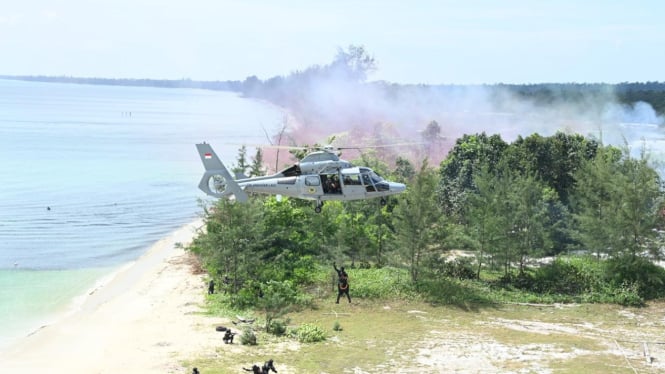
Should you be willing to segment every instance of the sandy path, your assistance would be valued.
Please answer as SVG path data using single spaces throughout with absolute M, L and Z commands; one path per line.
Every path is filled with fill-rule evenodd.
M 202 223 L 198 221 L 179 229 L 157 243 L 143 256 L 131 265 L 120 270 L 108 283 L 95 289 L 78 310 L 22 339 L 15 345 L 0 353 L 0 372 L 27 373 L 190 373 L 192 368 L 185 368 L 180 365 L 181 360 L 208 353 L 214 354 L 214 347 L 221 344 L 221 333 L 215 331 L 213 327 L 226 321 L 199 315 L 200 306 L 204 300 L 205 288 L 204 281 L 200 275 L 193 275 L 188 255 L 183 249 L 175 248 L 177 243 L 188 244 Z

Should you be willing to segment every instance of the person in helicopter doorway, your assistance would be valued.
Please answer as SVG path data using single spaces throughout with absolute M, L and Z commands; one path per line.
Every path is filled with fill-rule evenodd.
M 345 271 L 344 267 L 342 266 L 338 269 L 335 263 L 333 263 L 333 266 L 338 275 L 338 293 L 336 303 L 338 304 L 341 296 L 345 294 L 347 298 L 349 303 L 351 303 L 351 300 L 349 292 L 348 274 Z

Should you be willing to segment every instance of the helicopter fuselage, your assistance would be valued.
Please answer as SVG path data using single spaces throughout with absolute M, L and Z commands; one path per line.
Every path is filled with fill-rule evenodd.
M 267 194 L 280 195 L 318 201 L 343 200 L 355 200 L 379 197 L 383 197 L 400 193 L 406 189 L 404 184 L 386 181 L 368 168 L 360 167 L 343 168 L 336 172 L 329 172 L 318 174 L 302 174 L 295 176 L 285 176 L 281 173 L 266 177 L 239 179 L 235 181 L 245 192 Z
M 234 197 L 236 201 L 243 202 L 248 201 L 248 193 L 279 195 L 317 201 L 315 211 L 320 212 L 324 201 L 339 200 L 357 200 L 373 198 L 381 198 L 381 204 L 387 203 L 384 197 L 404 192 L 407 187 L 403 184 L 385 180 L 368 167 L 354 167 L 349 163 L 328 152 L 315 152 L 307 156 L 298 164 L 293 165 L 276 174 L 268 176 L 234 179 L 215 153 L 210 145 L 206 143 L 199 143 L 197 148 L 206 171 L 203 175 L 199 184 L 199 189 L 211 196 L 229 198 Z

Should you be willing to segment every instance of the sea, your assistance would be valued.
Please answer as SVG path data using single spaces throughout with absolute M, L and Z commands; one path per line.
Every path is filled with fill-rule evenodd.
M 212 144 L 222 159 L 233 164 L 242 144 L 267 143 L 266 134 L 282 125 L 284 110 L 264 102 L 244 98 L 235 93 L 193 89 L 111 86 L 0 80 L 0 349 L 79 306 L 84 295 L 110 274 L 141 256 L 149 247 L 172 231 L 196 219 L 201 213 L 201 202 L 208 198 L 196 188 L 204 170 L 194 144 L 204 141 Z

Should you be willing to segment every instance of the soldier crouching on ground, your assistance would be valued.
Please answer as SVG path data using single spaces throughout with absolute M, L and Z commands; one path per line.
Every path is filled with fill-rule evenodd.
M 227 344 L 233 344 L 233 340 L 235 335 L 235 333 L 232 333 L 230 329 L 227 329 L 223 338 L 224 343 Z

